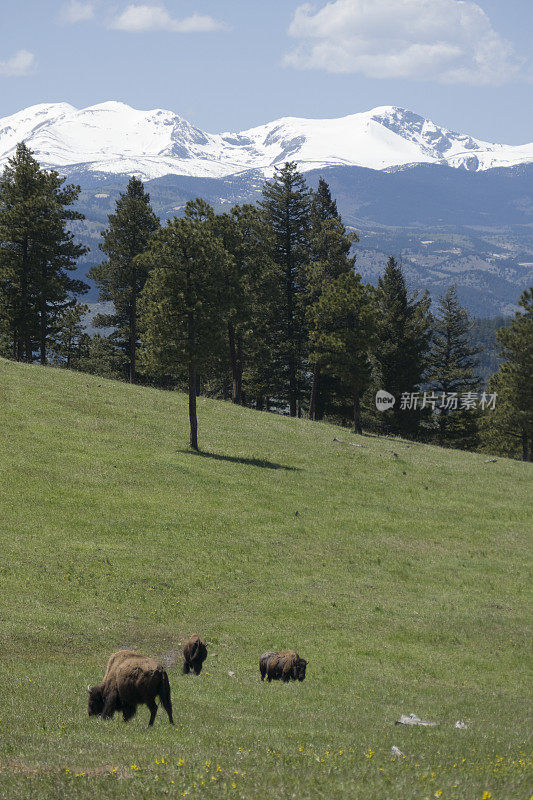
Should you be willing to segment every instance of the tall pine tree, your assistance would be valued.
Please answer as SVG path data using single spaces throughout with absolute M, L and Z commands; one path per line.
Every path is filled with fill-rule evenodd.
M 278 321 L 280 362 L 283 366 L 284 380 L 290 415 L 295 417 L 301 407 L 302 385 L 304 370 L 304 361 L 307 338 L 304 314 L 305 310 L 303 300 L 306 279 L 305 270 L 310 258 L 310 200 L 309 191 L 303 177 L 298 171 L 295 163 L 287 162 L 283 167 L 277 168 L 273 179 L 264 185 L 262 207 L 273 230 L 275 239 L 274 258 L 279 267 L 282 280 L 283 294 Z
M 310 360 L 313 365 L 317 364 L 336 380 L 337 392 L 343 402 L 346 397 L 353 405 L 353 416 L 354 428 L 357 433 L 362 433 L 360 398 L 369 385 L 371 374 L 370 354 L 374 343 L 377 321 L 377 309 L 374 289 L 361 283 L 361 276 L 350 272 L 341 275 L 325 284 L 318 298 L 310 308 L 311 327 L 310 332 L 311 349 Z
M 510 326 L 500 328 L 497 333 L 500 354 L 505 360 L 496 373 L 489 379 L 488 392 L 498 394 L 494 409 L 489 411 L 484 420 L 484 443 L 491 451 L 513 456 L 520 455 L 524 461 L 533 461 L 533 287 L 523 292 L 519 302 L 520 309 L 516 314 Z
M 19 143 L 15 154 L 8 162 L 0 181 L 0 311 L 4 340 L 9 339 L 13 357 L 19 360 L 33 361 L 35 349 L 39 350 L 41 363 L 46 363 L 48 338 L 54 330 L 55 321 L 65 308 L 75 302 L 75 295 L 85 293 L 89 288 L 84 282 L 71 278 L 69 274 L 76 268 L 77 259 L 88 249 L 76 243 L 68 223 L 85 218 L 82 214 L 72 209 L 80 190 L 78 186 L 66 185 L 57 172 L 41 170 L 31 151 L 24 143 Z
M 109 216 L 109 227 L 102 233 L 103 241 L 100 246 L 108 258 L 88 272 L 98 286 L 101 300 L 111 300 L 114 305 L 114 313 L 110 315 L 98 315 L 94 322 L 97 327 L 115 327 L 112 338 L 127 356 L 129 381 L 135 383 L 137 376 L 138 322 L 138 299 L 147 278 L 147 261 L 138 257 L 148 249 L 151 235 L 159 228 L 159 222 L 150 205 L 150 195 L 144 191 L 143 183 L 132 175 L 126 190 L 117 200 L 115 213 Z
M 379 315 L 377 342 L 375 354 L 379 384 L 379 388 L 386 390 L 395 396 L 396 402 L 392 411 L 386 412 L 389 430 L 404 435 L 417 435 L 421 419 L 420 408 L 402 408 L 401 398 L 404 393 L 410 394 L 418 392 L 423 381 L 427 366 L 427 355 L 431 334 L 431 322 L 429 312 L 430 299 L 427 293 L 419 299 L 417 293 L 409 296 L 404 276 L 402 270 L 393 257 L 390 256 L 384 275 L 379 278 L 377 292 Z
M 479 380 L 474 371 L 478 363 L 476 356 L 481 349 L 470 344 L 471 323 L 467 312 L 458 302 L 456 285 L 452 285 L 440 300 L 434 320 L 431 349 L 427 379 L 435 392 L 445 396 L 450 394 L 457 395 L 457 409 L 444 400 L 437 404 L 436 411 L 437 437 L 439 445 L 447 444 L 465 449 L 473 448 L 477 443 L 477 416 L 474 411 L 461 408 L 461 394 L 474 391 L 479 385 Z
M 310 263 L 307 270 L 307 291 L 306 295 L 307 317 L 313 317 L 312 309 L 329 283 L 342 275 L 353 274 L 355 256 L 350 255 L 351 247 L 358 239 L 357 233 L 346 231 L 337 209 L 336 201 L 332 199 L 329 184 L 321 177 L 316 191 L 312 192 L 311 208 L 310 255 Z M 324 372 L 324 364 L 316 358 L 313 365 L 309 412 L 310 419 L 322 419 L 327 397 L 333 389 L 331 376 Z
M 186 217 L 179 219 L 175 218 L 153 236 L 149 250 L 142 259 L 149 275 L 143 290 L 140 307 L 143 332 L 143 362 L 151 374 L 182 379 L 185 373 L 189 399 L 190 447 L 198 451 L 196 400 L 198 371 L 212 358 L 213 352 L 219 349 L 224 338 L 224 324 L 227 318 L 225 276 L 230 267 L 231 258 L 224 248 L 214 225 L 212 212 L 202 201 L 186 205 Z

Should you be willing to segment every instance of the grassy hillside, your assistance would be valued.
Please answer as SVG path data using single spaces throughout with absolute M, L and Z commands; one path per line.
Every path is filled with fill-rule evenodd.
M 357 437 L 328 425 L 279 417 L 202 399 L 199 406 L 201 456 L 187 451 L 186 398 L 179 394 L 133 387 L 80 374 L 0 361 L 0 575 L 0 798 L 199 798 L 363 800 L 524 800 L 530 796 L 528 748 L 528 536 L 527 495 L 531 488 L 531 465 L 503 459 L 485 464 L 486 457 L 382 438 Z M 168 667 L 177 724 L 172 728 L 161 711 L 150 730 L 145 706 L 127 726 L 118 714 L 110 723 L 86 716 L 86 685 L 101 681 L 108 654 L 126 644 L 161 659 Z M 261 684 L 256 661 L 263 650 L 293 647 L 309 660 L 307 680 L 301 684 Z M 200 678 L 180 675 L 180 645 L 189 633 L 200 632 L 208 641 L 210 654 Z M 393 726 L 402 712 L 438 721 L 435 729 Z M 391 758 L 392 744 L 404 751 L 405 759 Z M 467 721 L 467 731 L 453 728 L 459 718 Z

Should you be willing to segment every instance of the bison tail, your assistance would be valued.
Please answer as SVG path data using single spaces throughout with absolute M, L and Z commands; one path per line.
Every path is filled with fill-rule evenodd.
M 171 696 L 170 686 L 167 673 L 163 670 L 162 672 L 159 690 L 158 694 L 161 700 L 162 704 L 166 711 L 169 718 L 170 723 L 173 724 Z

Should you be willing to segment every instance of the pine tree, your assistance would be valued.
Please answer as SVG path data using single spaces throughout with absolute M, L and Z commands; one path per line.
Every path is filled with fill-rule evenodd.
M 138 323 L 138 299 L 147 278 L 146 262 L 138 257 L 147 250 L 151 236 L 159 227 L 159 222 L 150 205 L 150 195 L 144 191 L 143 183 L 134 176 L 129 179 L 126 191 L 117 200 L 115 213 L 109 216 L 109 227 L 102 233 L 103 241 L 100 246 L 109 259 L 90 269 L 89 274 L 98 286 L 101 300 L 112 300 L 114 305 L 114 315 L 98 315 L 93 323 L 98 327 L 112 327 L 116 329 L 112 338 L 127 355 L 129 381 L 134 383 L 137 377 Z
M 88 249 L 75 243 L 68 226 L 71 221 L 84 219 L 83 215 L 71 208 L 79 194 L 80 188 L 72 185 L 63 186 L 64 180 L 57 172 L 41 170 L 31 151 L 23 143 L 19 143 L 14 158 L 9 159 L 0 182 L 0 312 L 4 333 L 11 341 L 13 357 L 19 360 L 33 361 L 34 349 L 39 348 L 41 364 L 47 361 L 47 338 L 53 332 L 55 321 L 65 308 L 75 302 L 75 295 L 85 293 L 89 288 L 84 282 L 71 278 L 68 273 L 75 269 L 77 260 Z
M 312 364 L 318 364 L 337 380 L 341 394 L 347 395 L 353 403 L 353 418 L 355 431 L 362 434 L 360 403 L 361 396 L 369 385 L 371 374 L 371 364 L 369 355 L 373 346 L 377 323 L 377 306 L 375 300 L 375 290 L 362 284 L 360 275 L 350 272 L 341 275 L 325 284 L 319 296 L 310 309 L 311 324 L 310 339 L 311 343 L 310 360 Z
M 189 397 L 190 447 L 198 451 L 196 400 L 198 370 L 209 361 L 215 351 L 219 350 L 224 339 L 224 323 L 228 317 L 225 302 L 225 275 L 228 271 L 230 258 L 216 232 L 211 209 L 198 201 L 186 205 L 186 217 L 179 219 L 175 218 L 153 236 L 150 248 L 143 258 L 149 275 L 142 293 L 140 306 L 143 335 L 143 363 L 153 375 L 182 378 L 185 371 Z
M 402 409 L 401 398 L 404 393 L 417 393 L 423 380 L 427 364 L 427 353 L 431 335 L 431 325 L 429 311 L 430 300 L 427 293 L 419 299 L 417 293 L 409 297 L 402 269 L 392 256 L 388 262 L 384 275 L 378 279 L 378 295 L 379 321 L 375 357 L 380 387 L 395 396 L 396 402 L 391 413 L 387 412 L 387 421 L 391 431 L 405 435 L 416 435 L 419 429 L 421 418 L 420 408 Z
M 498 394 L 494 410 L 489 411 L 484 420 L 484 442 L 489 449 L 508 455 L 520 455 L 524 461 L 533 461 L 533 287 L 523 292 L 519 302 L 521 310 L 517 312 L 510 326 L 500 328 L 497 333 L 500 354 L 505 360 L 496 373 L 489 379 L 488 392 Z
M 264 217 L 257 207 L 250 205 L 234 206 L 229 214 L 217 215 L 214 219 L 215 228 L 225 249 L 232 258 L 227 260 L 228 270 L 224 277 L 226 297 L 228 358 L 231 370 L 232 392 L 232 402 L 239 404 L 244 403 L 243 386 L 243 374 L 246 360 L 245 339 L 247 332 L 251 332 L 254 336 L 261 336 L 259 319 L 254 317 L 254 300 L 261 296 L 263 301 L 270 305 L 264 293 L 264 286 L 271 283 L 272 269 L 272 238 Z
M 78 303 L 74 306 L 65 308 L 56 321 L 55 332 L 51 346 L 57 361 L 67 368 L 71 368 L 73 362 L 79 354 L 80 344 L 85 334 L 84 318 L 88 310 L 88 305 Z
M 328 283 L 342 275 L 353 273 L 356 258 L 350 254 L 353 243 L 359 240 L 355 232 L 348 233 L 342 222 L 328 185 L 324 179 L 320 178 L 317 190 L 312 193 L 311 210 L 310 263 L 307 269 L 307 289 L 306 304 L 309 314 L 311 309 Z M 319 360 L 315 360 L 313 367 L 309 412 L 310 419 L 322 419 L 326 402 L 326 395 L 332 392 L 331 377 L 323 373 L 323 367 Z
M 280 376 L 280 383 L 284 383 L 291 417 L 296 415 L 301 407 L 301 400 L 305 350 L 307 338 L 304 316 L 305 269 L 310 258 L 310 198 L 307 186 L 295 163 L 287 162 L 283 167 L 277 168 L 273 180 L 264 184 L 261 206 L 274 233 L 274 259 L 280 268 L 283 288 L 282 304 L 279 310 L 279 351 L 283 372 Z
M 478 442 L 477 431 L 477 415 L 473 410 L 461 409 L 460 397 L 462 393 L 471 392 L 479 387 L 479 381 L 474 371 L 478 363 L 476 356 L 481 350 L 470 345 L 471 323 L 467 312 L 458 302 L 456 285 L 452 285 L 440 300 L 434 321 L 432 342 L 427 379 L 434 390 L 444 396 L 451 394 L 457 395 L 457 409 L 453 409 L 450 404 L 442 401 L 437 404 L 436 409 L 437 438 L 440 445 L 448 444 L 465 449 L 473 449 Z

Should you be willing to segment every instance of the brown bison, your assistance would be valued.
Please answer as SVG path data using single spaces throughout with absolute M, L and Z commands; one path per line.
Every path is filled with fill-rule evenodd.
M 153 725 L 158 707 L 155 700 L 158 695 L 167 713 L 171 724 L 173 723 L 170 687 L 167 674 L 163 667 L 153 659 L 139 654 L 132 650 L 122 650 L 113 654 L 109 659 L 103 681 L 100 685 L 88 689 L 89 694 L 88 705 L 89 716 L 97 715 L 105 719 L 111 718 L 117 710 L 122 712 L 124 721 L 131 719 L 135 715 L 138 704 L 146 704 L 150 711 L 149 726 Z
M 262 681 L 266 675 L 268 682 L 281 679 L 284 683 L 290 680 L 297 680 L 301 682 L 305 679 L 307 661 L 299 656 L 295 651 L 283 651 L 279 652 L 266 652 L 260 658 L 259 665 Z
M 188 674 L 192 668 L 196 675 L 199 675 L 202 669 L 202 666 L 207 656 L 207 647 L 201 638 L 197 634 L 193 634 L 185 644 L 183 650 L 184 661 L 183 668 L 183 673 Z

